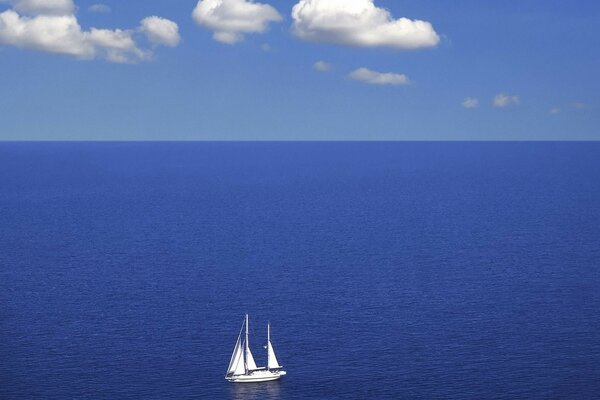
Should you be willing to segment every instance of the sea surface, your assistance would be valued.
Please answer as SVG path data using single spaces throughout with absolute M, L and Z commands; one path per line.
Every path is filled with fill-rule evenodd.
M 286 143 L 0 143 L 0 399 L 600 399 L 600 143 Z M 245 313 L 250 313 L 250 340 L 257 363 L 265 364 L 266 321 L 271 320 L 274 348 L 289 374 L 281 381 L 262 384 L 231 384 L 223 378 Z

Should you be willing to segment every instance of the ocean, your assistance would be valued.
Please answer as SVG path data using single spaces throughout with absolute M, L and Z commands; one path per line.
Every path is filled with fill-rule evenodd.
M 171 142 L 136 143 L 0 142 L 0 399 L 600 399 L 600 143 L 518 142 Z M 258 365 L 265 363 L 266 322 L 270 320 L 273 345 L 288 374 L 281 381 L 259 384 L 232 384 L 223 379 L 245 312 L 250 314 L 250 342 Z

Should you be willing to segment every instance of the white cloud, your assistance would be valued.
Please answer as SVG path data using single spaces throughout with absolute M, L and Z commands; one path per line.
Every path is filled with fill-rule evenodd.
M 587 104 L 586 104 L 582 102 L 577 102 L 573 104 L 574 107 L 578 109 L 583 109 L 587 108 Z
M 503 108 L 508 107 L 512 105 L 516 105 L 520 104 L 520 100 L 519 96 L 515 95 L 510 95 L 501 93 L 501 94 L 496 95 L 493 100 L 493 106 L 499 108 Z
M 467 99 L 466 97 L 462 103 L 462 105 L 463 107 L 468 109 L 477 108 L 479 105 L 479 101 L 477 98 L 467 97 Z
M 91 12 L 98 13 L 108 13 L 111 11 L 110 7 L 104 4 L 93 4 L 87 9 Z
M 560 113 L 560 108 L 556 107 L 554 107 L 549 110 L 550 114 L 556 114 Z
M 40 14 L 61 16 L 70 15 L 74 13 L 75 8 L 73 0 L 0 0 L 2 2 L 10 4 L 17 13 L 28 15 L 36 15 Z
M 100 29 L 92 28 L 89 33 L 84 33 L 88 40 L 93 46 L 95 51 L 95 56 L 104 58 L 111 62 L 124 63 L 135 63 L 141 61 L 146 61 L 152 59 L 152 53 L 138 48 L 132 36 L 133 31 L 127 30 L 122 30 L 118 29 L 114 30 Z
M 174 22 L 157 16 L 145 17 L 141 22 L 141 30 L 154 45 L 164 45 L 174 47 L 179 44 L 180 40 L 178 25 Z
M 66 13 L 75 11 L 72 1 L 50 0 L 10 1 L 15 8 L 0 13 L 0 45 L 9 45 L 21 48 L 67 55 L 82 59 L 89 59 L 102 58 L 112 62 L 125 63 L 133 63 L 150 60 L 153 55 L 151 51 L 140 49 L 135 40 L 135 35 L 139 30 L 147 34 L 157 34 L 156 29 L 146 29 L 143 24 L 140 28 L 127 30 L 117 29 L 112 30 L 92 28 L 86 31 L 81 28 L 75 15 Z M 21 15 L 16 11 L 26 8 L 28 15 Z M 158 44 L 168 44 L 164 36 Z M 152 42 L 156 38 L 148 36 Z
M 316 42 L 323 42 L 365 47 L 389 47 L 399 49 L 413 49 L 436 46 L 441 41 L 430 22 L 419 20 L 411 20 L 407 18 L 396 19 L 385 9 L 376 7 L 373 0 L 300 0 L 293 8 L 292 13 L 294 34 L 304 40 Z
M 197 24 L 213 31 L 213 38 L 218 41 L 228 44 L 234 44 L 243 40 L 245 34 L 265 32 L 268 28 L 269 23 L 282 21 L 282 17 L 275 8 L 267 4 L 255 3 L 251 0 L 199 0 L 192 14 L 193 18 Z
M 326 72 L 331 70 L 333 66 L 331 64 L 324 61 L 318 61 L 313 64 L 313 68 L 318 71 L 322 72 Z
M 13 10 L 8 10 L 0 14 L 0 43 L 17 47 L 70 55 L 74 57 L 92 59 L 95 55 L 95 47 L 87 38 L 73 15 L 60 16 L 54 15 L 42 15 L 35 17 L 22 17 Z
M 407 76 L 403 74 L 393 73 L 383 73 L 371 70 L 367 68 L 359 68 L 348 75 L 349 78 L 371 84 L 384 85 L 404 85 L 409 83 L 409 80 Z

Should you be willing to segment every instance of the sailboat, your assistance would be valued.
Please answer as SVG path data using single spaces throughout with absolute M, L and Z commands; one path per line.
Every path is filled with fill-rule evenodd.
M 253 356 L 249 346 L 248 323 L 248 313 L 245 318 L 232 354 L 227 372 L 225 378 L 231 382 L 259 382 L 270 381 L 279 379 L 286 374 L 276 357 L 270 338 L 270 323 L 267 324 L 267 367 L 257 367 Z M 241 335 L 245 327 L 245 336 Z

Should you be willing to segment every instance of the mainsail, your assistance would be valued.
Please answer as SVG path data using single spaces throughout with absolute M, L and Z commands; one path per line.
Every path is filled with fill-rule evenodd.
M 249 339 L 248 328 L 249 330 L 248 321 L 248 314 L 246 314 L 245 319 L 245 340 L 244 342 L 245 352 L 246 370 L 249 371 L 255 370 L 258 368 L 257 367 L 250 349 L 249 344 Z
M 254 360 L 253 356 L 247 343 L 246 344 L 246 362 L 248 370 L 256 370 L 257 368 L 257 366 Z

